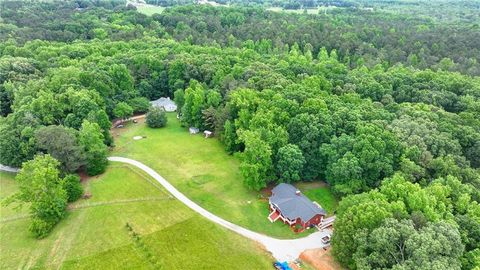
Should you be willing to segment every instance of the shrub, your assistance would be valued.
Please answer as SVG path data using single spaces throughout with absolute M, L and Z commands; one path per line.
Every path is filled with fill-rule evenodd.
M 55 225 L 57 223 L 55 222 L 39 218 L 32 218 L 32 221 L 29 228 L 30 230 L 36 238 L 40 239 L 46 237 Z
M 67 201 L 69 202 L 73 202 L 77 200 L 82 196 L 83 192 L 83 188 L 80 182 L 80 177 L 76 175 L 71 174 L 66 176 L 63 180 L 63 187 L 67 193 Z
M 164 127 L 167 123 L 167 117 L 164 109 L 156 107 L 151 107 L 149 111 L 146 116 L 146 122 L 148 127 L 155 128 Z

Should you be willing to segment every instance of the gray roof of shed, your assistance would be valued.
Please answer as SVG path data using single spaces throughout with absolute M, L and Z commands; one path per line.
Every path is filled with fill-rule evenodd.
M 272 189 L 272 195 L 269 199 L 270 202 L 276 205 L 281 212 L 283 216 L 291 220 L 295 220 L 299 217 L 304 222 L 309 220 L 318 214 L 322 215 L 326 215 L 326 211 L 315 204 L 305 196 L 301 192 L 300 194 L 296 194 L 297 189 L 293 186 L 285 183 L 281 183 Z

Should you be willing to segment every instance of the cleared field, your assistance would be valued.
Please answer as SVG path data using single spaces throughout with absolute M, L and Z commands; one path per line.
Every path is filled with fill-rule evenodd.
M 137 7 L 137 11 L 144 14 L 148 16 L 150 16 L 157 13 L 159 14 L 162 13 L 165 8 L 165 7 L 150 5 L 138 5 Z
M 289 227 L 279 222 L 271 223 L 267 218 L 269 213 L 268 204 L 268 198 L 265 194 L 248 190 L 243 184 L 243 178 L 240 173 L 239 168 L 240 161 L 237 157 L 228 155 L 219 141 L 215 138 L 205 139 L 201 134 L 190 135 L 185 128 L 181 126 L 174 113 L 168 114 L 169 122 L 165 128 L 157 129 L 148 128 L 143 123 L 129 124 L 123 129 L 116 129 L 114 134 L 116 146 L 111 155 L 127 157 L 140 161 L 154 169 L 188 197 L 206 209 L 227 220 L 255 231 L 279 238 L 293 238 L 306 236 L 314 230 L 309 230 L 300 234 L 294 234 Z M 133 140 L 133 136 L 147 136 L 141 140 Z M 322 197 L 315 197 L 321 205 L 325 204 Z
M 269 269 L 273 259 L 255 243 L 206 220 L 173 198 L 155 182 L 141 172 L 126 166 L 113 163 L 107 172 L 99 177 L 93 178 L 84 183 L 86 191 L 93 195 L 89 200 L 82 199 L 69 206 L 68 216 L 56 226 L 53 232 L 45 239 L 37 240 L 30 236 L 28 229 L 28 217 L 12 221 L 4 221 L 17 214 L 3 205 L 1 209 L 0 234 L 0 269 L 22 269 L 27 268 L 58 269 L 159 269 L 198 269 Z M 2 174 L 0 181 L 2 198 L 16 191 L 13 175 Z M 140 245 L 126 228 L 127 221 L 141 237 Z
M 304 14 L 306 9 L 306 13 L 309 14 L 324 14 L 326 11 L 328 14 L 328 11 L 339 7 L 332 6 L 324 7 L 326 6 L 322 6 L 317 8 L 299 9 L 295 9 L 297 10 L 291 9 L 284 9 L 280 7 L 273 7 L 267 8 L 267 10 L 275 12 L 281 12 L 299 14 Z

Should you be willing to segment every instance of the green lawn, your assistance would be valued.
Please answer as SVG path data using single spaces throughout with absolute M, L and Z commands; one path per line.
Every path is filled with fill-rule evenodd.
M 136 169 L 113 162 L 107 172 L 101 176 L 91 179 L 84 184 L 86 191 L 93 196 L 88 200 L 82 199 L 71 205 L 66 218 L 58 224 L 50 235 L 46 239 L 38 240 L 31 237 L 28 231 L 29 218 L 7 221 L 10 216 L 19 214 L 6 207 L 1 206 L 0 237 L 0 269 L 24 269 L 29 268 L 54 269 L 153 269 L 153 262 L 157 262 L 164 269 L 270 269 L 273 258 L 253 242 L 221 227 L 203 218 L 173 198 L 155 182 Z M 0 192 L 2 199 L 17 190 L 12 175 L 2 174 L 0 180 Z M 142 236 L 143 247 L 135 243 L 125 226 L 127 222 L 131 224 L 134 230 Z
M 320 204 L 322 208 L 326 210 L 328 215 L 333 215 L 333 213 L 336 209 L 338 204 L 337 200 L 331 192 L 329 188 L 326 184 L 317 182 L 310 183 L 299 183 L 296 185 L 298 189 L 302 191 L 304 195 L 305 195 L 313 201 L 315 201 Z
M 141 6 L 137 6 L 137 11 L 144 14 L 148 16 L 150 16 L 157 13 L 160 14 L 162 13 L 165 8 L 165 7 L 150 5 L 139 5 Z
M 324 6 L 320 6 L 322 7 L 314 8 L 309 8 L 305 10 L 307 10 L 307 14 L 315 14 L 313 15 L 328 13 L 329 11 L 339 7 L 330 6 L 326 7 Z M 284 9 L 280 7 L 269 7 L 271 8 L 267 8 L 267 10 L 275 12 L 281 12 L 299 14 L 304 14 L 304 9 L 295 9 L 297 10 L 289 9 Z
M 129 124 L 122 130 L 114 130 L 120 134 L 114 135 L 116 146 L 111 155 L 127 157 L 140 161 L 153 168 L 175 186 L 188 197 L 213 213 L 235 223 L 261 233 L 280 238 L 292 238 L 305 236 L 314 230 L 309 230 L 301 234 L 294 234 L 289 227 L 279 222 L 271 223 L 267 218 L 269 212 L 268 205 L 268 198 L 257 192 L 251 191 L 244 187 L 243 180 L 239 170 L 239 161 L 236 157 L 228 155 L 219 141 L 215 138 L 205 139 L 201 134 L 190 135 L 186 128 L 181 127 L 179 121 L 175 118 L 175 114 L 168 114 L 169 122 L 165 128 L 153 129 L 146 127 L 143 123 Z M 138 135 L 145 136 L 147 138 L 136 141 L 131 138 Z M 320 204 L 324 204 L 321 198 L 315 198 Z

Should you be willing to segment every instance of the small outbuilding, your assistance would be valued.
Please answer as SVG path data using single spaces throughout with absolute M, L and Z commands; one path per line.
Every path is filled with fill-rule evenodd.
M 189 133 L 191 134 L 195 134 L 199 133 L 200 130 L 198 128 L 194 127 L 190 127 L 189 129 Z
M 204 132 L 205 138 L 208 138 L 213 137 L 213 132 L 208 130 L 205 130 Z
M 272 223 L 279 219 L 286 224 L 293 227 L 301 227 L 301 230 L 320 224 L 326 215 L 326 211 L 316 203 L 311 201 L 292 185 L 284 183 L 281 183 L 272 189 L 272 194 L 269 199 L 270 213 L 268 218 Z

